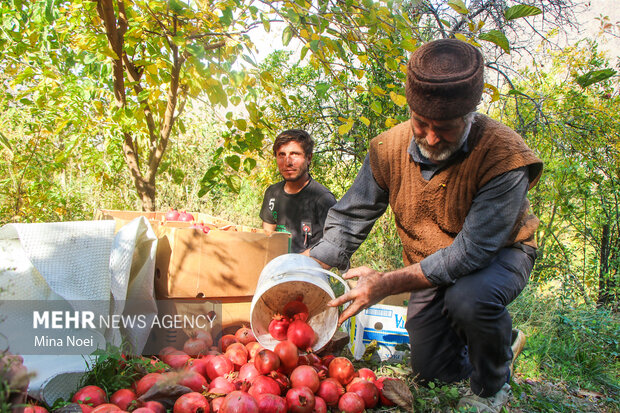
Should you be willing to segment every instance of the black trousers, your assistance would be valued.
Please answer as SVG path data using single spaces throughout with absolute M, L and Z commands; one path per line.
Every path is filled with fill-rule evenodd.
M 469 377 L 472 391 L 485 398 L 494 394 L 509 380 L 509 368 L 512 357 L 511 342 L 512 320 L 506 306 L 518 296 L 527 283 L 536 258 L 536 249 L 518 244 L 512 247 L 503 248 L 487 267 L 460 278 L 452 285 L 413 292 L 409 301 L 407 326 L 411 347 L 411 362 L 414 373 L 422 383 L 434 380 L 448 383 L 462 380 Z

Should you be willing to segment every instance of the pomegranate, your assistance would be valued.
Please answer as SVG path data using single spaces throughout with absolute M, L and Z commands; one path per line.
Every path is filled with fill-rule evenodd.
M 135 391 L 136 395 L 139 397 L 144 394 L 159 380 L 163 377 L 161 373 L 148 373 L 138 380 Z
M 117 406 L 113 404 L 109 403 L 104 403 L 94 407 L 91 411 L 91 413 L 105 413 L 120 412 L 124 411 Z
M 272 394 L 260 394 L 255 397 L 258 405 L 259 411 L 262 413 L 286 413 L 287 411 L 286 399 L 280 396 Z
M 179 397 L 176 401 L 173 406 L 173 413 L 210 413 L 210 408 L 209 404 L 207 400 L 201 393 L 195 392 L 191 392 L 183 395 Z
M 355 370 L 353 365 L 351 361 L 344 357 L 336 357 L 330 362 L 328 369 L 329 373 L 329 377 L 335 378 L 337 380 L 344 386 L 345 386 L 352 380 L 355 375 Z
M 234 365 L 226 356 L 222 355 L 215 355 L 208 360 L 206 364 L 206 371 L 209 379 L 213 381 L 216 377 L 228 374 L 234 371 Z
M 377 404 L 379 399 L 379 393 L 377 387 L 371 382 L 364 379 L 360 379 L 354 382 L 353 382 L 347 386 L 347 392 L 357 393 L 363 400 L 366 409 L 370 409 L 374 408 Z
M 245 380 L 250 382 L 256 377 L 260 374 L 256 368 L 255 364 L 253 362 L 249 362 L 240 367 L 239 372 L 237 379 L 242 381 Z
M 286 340 L 278 343 L 273 350 L 279 358 L 283 366 L 291 369 L 297 366 L 299 358 L 298 349 L 290 340 Z
M 286 317 L 280 314 L 275 314 L 272 319 L 268 327 L 269 334 L 276 340 L 282 341 L 287 339 L 287 331 L 290 324 L 290 320 Z
M 261 349 L 257 354 L 254 360 L 254 364 L 259 374 L 268 374 L 272 371 L 277 370 L 280 366 L 281 360 L 275 352 L 268 349 Z
M 125 389 L 120 389 L 113 393 L 110 397 L 110 403 L 115 404 L 123 410 L 129 410 L 130 405 L 134 407 L 137 403 L 137 396 L 133 390 L 124 388 Z
M 235 370 L 237 370 L 243 365 L 247 363 L 248 359 L 248 351 L 244 344 L 239 342 L 229 344 L 224 355 L 232 361 L 235 367 Z
M 45 407 L 37 405 L 28 405 L 23 409 L 23 413 L 48 413 L 48 411 Z
M 390 407 L 391 406 L 395 406 L 395 403 L 383 395 L 383 393 L 384 381 L 391 380 L 397 380 L 397 379 L 390 377 L 379 377 L 374 383 L 377 388 L 379 393 L 379 397 L 382 405 Z
M 345 391 L 342 385 L 336 379 L 332 378 L 328 378 L 321 381 L 317 393 L 325 402 L 328 406 L 333 407 L 337 405 L 338 401 Z
M 284 316 L 292 320 L 300 320 L 305 322 L 308 318 L 309 314 L 309 310 L 307 306 L 303 302 L 303 296 L 301 295 L 294 300 L 289 302 L 284 306 L 283 311 Z
M 236 390 L 235 384 L 228 378 L 224 376 L 217 376 L 209 385 L 209 391 L 215 393 L 220 393 L 211 390 L 217 389 L 222 391 L 221 393 L 227 394 L 235 390 Z
M 89 406 L 85 404 L 79 404 L 79 406 L 81 409 L 82 413 L 91 413 L 94 408 L 94 407 Z
M 256 338 L 254 334 L 251 329 L 245 326 L 240 327 L 235 333 L 235 338 L 236 336 L 237 341 L 244 345 L 245 345 L 251 342 L 255 342 Z
M 93 385 L 88 385 L 78 390 L 74 395 L 71 400 L 73 403 L 86 404 L 95 407 L 107 402 L 106 392 L 101 388 L 97 386 Z
M 177 384 L 187 387 L 195 392 L 201 392 L 208 387 L 208 383 L 206 378 L 198 372 L 189 370 L 185 370 L 180 373 L 180 379 Z
M 279 385 L 272 377 L 260 375 L 253 380 L 249 389 L 248 393 L 254 397 L 260 394 L 270 393 L 269 394 L 281 395 L 281 389 Z
M 165 215 L 165 220 L 170 221 L 177 221 L 179 217 L 179 213 L 176 209 L 170 208 L 170 209 Z
M 327 413 L 327 407 L 326 403 L 321 397 L 317 396 L 315 396 L 315 406 L 313 412 L 314 413 Z
M 320 380 L 318 374 L 314 368 L 310 366 L 306 365 L 300 365 L 294 369 L 290 375 L 291 386 L 294 388 L 299 387 L 308 387 L 315 394 L 319 388 Z
M 281 390 L 280 394 L 286 394 L 286 391 L 291 387 L 290 384 L 290 379 L 284 374 L 278 371 L 271 371 L 270 375 L 278 384 L 279 385 Z
M 321 358 L 321 364 L 322 364 L 326 367 L 328 367 L 331 362 L 335 357 L 333 354 L 328 354 Z
M 146 407 L 140 407 L 133 410 L 132 409 L 132 413 L 153 413 L 153 410 L 150 409 Z
M 219 413 L 259 413 L 258 405 L 255 399 L 249 394 L 245 392 L 241 391 L 234 391 L 226 396 L 224 400 L 220 406 Z
M 338 403 L 338 410 L 345 413 L 362 413 L 364 410 L 364 401 L 357 393 L 347 392 L 342 395 Z
M 194 334 L 193 338 L 191 335 L 185 342 L 183 346 L 183 351 L 187 354 L 193 357 L 196 357 L 200 355 L 206 354 L 210 346 L 206 341 L 198 338 Z
M 189 360 L 188 361 L 185 368 L 185 369 L 190 371 L 194 371 L 200 374 L 205 377 L 207 377 L 206 371 L 206 367 L 207 359 L 203 358 L 193 358 Z
M 376 380 L 376 376 L 375 374 L 371 369 L 363 367 L 357 370 L 358 376 L 359 377 L 365 379 L 370 382 L 374 382 Z
M 220 412 L 219 411 L 220 407 L 223 402 L 225 398 L 225 396 L 220 396 L 222 397 L 217 397 L 211 400 L 211 411 L 214 413 Z
M 287 406 L 288 412 L 293 413 L 310 413 L 314 410 L 315 404 L 315 397 L 313 392 L 307 387 L 294 387 L 289 390 L 286 395 Z
M 316 340 L 316 336 L 314 331 L 311 326 L 304 321 L 300 320 L 296 320 L 291 322 L 287 331 L 287 339 L 293 343 L 299 349 L 303 351 L 309 350 L 315 344 Z
M 260 343 L 259 343 L 255 341 L 247 344 L 246 343 L 246 348 L 248 351 L 248 358 L 249 360 L 253 360 L 256 355 L 263 347 Z
M 207 343 L 207 348 L 209 348 L 214 345 L 213 344 L 213 340 L 212 336 L 210 332 L 205 330 L 195 330 L 190 334 L 190 338 L 193 334 L 194 338 L 196 338 L 202 340 Z
M 195 220 L 193 215 L 192 214 L 185 211 L 181 211 L 180 213 L 179 211 L 178 221 L 185 222 L 191 222 Z
M 234 335 L 230 334 L 225 334 L 227 335 L 223 335 L 219 341 L 219 347 L 223 353 L 224 352 L 225 352 L 227 347 L 231 344 L 239 341 L 237 339 Z
M 177 350 L 169 353 L 162 356 L 162 361 L 168 365 L 173 368 L 180 368 L 184 366 L 192 357 L 183 351 Z
M 143 408 L 144 407 L 149 409 L 155 413 L 166 413 L 166 409 L 163 404 L 157 401 L 148 401 L 143 404 Z

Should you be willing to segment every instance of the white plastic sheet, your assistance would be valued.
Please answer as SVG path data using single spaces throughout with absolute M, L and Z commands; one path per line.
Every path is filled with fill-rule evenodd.
M 152 303 L 152 316 L 157 313 L 153 289 L 153 279 L 157 238 L 148 221 L 140 216 L 123 227 L 115 234 L 115 221 L 88 221 L 55 223 L 9 224 L 0 228 L 0 302 L 7 300 L 64 300 L 77 310 L 85 310 L 74 306 L 102 306 L 103 314 L 126 315 L 133 310 L 126 304 L 135 301 Z M 29 395 L 49 403 L 60 397 L 67 398 L 70 392 L 74 391 L 77 379 L 88 367 L 86 362 L 89 358 L 82 355 L 51 356 L 47 355 L 24 355 L 24 364 L 35 376 L 29 385 Z M 9 330 L 3 330 L 3 325 L 12 325 L 15 317 L 26 316 L 18 314 L 5 314 L 0 305 L 0 336 L 4 336 L 11 352 L 19 354 L 19 348 L 11 347 L 13 333 Z M 120 345 L 122 339 L 120 330 L 101 328 L 92 332 L 97 342 Z M 142 350 L 148 337 L 148 332 L 123 331 L 124 339 L 137 351 Z

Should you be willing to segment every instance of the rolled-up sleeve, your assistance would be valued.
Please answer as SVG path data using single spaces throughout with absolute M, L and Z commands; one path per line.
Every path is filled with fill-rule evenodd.
M 423 272 L 428 279 L 436 285 L 448 285 L 454 283 L 457 279 L 486 266 L 502 247 L 504 247 L 520 215 L 528 189 L 529 182 L 527 169 L 523 167 L 503 174 L 493 179 L 481 188 L 475 197 L 471 208 L 465 220 L 463 227 L 450 246 L 439 250 L 422 260 L 420 264 Z
M 389 201 L 388 192 L 382 189 L 374 179 L 371 169 L 368 156 L 367 155 L 354 182 L 345 195 L 329 210 L 325 224 L 323 238 L 310 250 L 310 256 L 319 260 L 326 264 L 344 271 L 348 269 L 351 257 L 368 235 L 377 219 L 386 211 Z

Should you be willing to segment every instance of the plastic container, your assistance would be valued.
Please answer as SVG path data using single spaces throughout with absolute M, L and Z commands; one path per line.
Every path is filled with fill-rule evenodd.
M 345 292 L 350 291 L 347 283 L 340 277 L 324 269 L 312 258 L 299 254 L 285 254 L 275 258 L 266 265 L 260 274 L 255 294 L 252 300 L 250 311 L 250 320 L 251 328 L 258 341 L 263 347 L 272 350 L 279 341 L 273 338 L 268 331 L 268 327 L 275 313 L 281 313 L 284 306 L 290 301 L 301 295 L 309 310 L 308 323 L 318 335 L 318 340 L 312 348 L 313 352 L 318 352 L 329 343 L 337 328 L 339 313 L 337 307 L 328 307 L 327 303 L 336 297 L 329 282 L 329 276 L 344 284 Z

